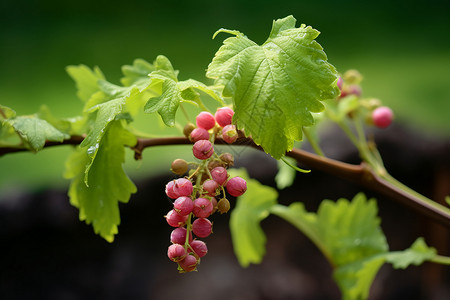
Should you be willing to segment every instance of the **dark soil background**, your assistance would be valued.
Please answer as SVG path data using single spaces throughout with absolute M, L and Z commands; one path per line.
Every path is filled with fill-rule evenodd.
M 170 208 L 170 203 L 164 195 L 164 186 L 173 176 L 168 173 L 138 181 L 138 191 L 127 204 L 121 206 L 122 223 L 115 241 L 111 245 L 95 234 L 91 228 L 78 220 L 78 210 L 71 206 L 65 190 L 42 190 L 32 194 L 13 194 L 0 204 L 0 299 L 137 299 L 340 299 L 339 291 L 332 279 L 332 270 L 323 256 L 305 236 L 287 223 L 273 216 L 261 222 L 267 237 L 267 252 L 263 263 L 245 268 L 240 267 L 233 253 L 228 224 L 229 215 L 214 216 L 214 234 L 207 238 L 209 253 L 202 261 L 198 272 L 178 275 L 175 264 L 165 256 L 171 230 L 162 217 Z M 405 129 L 394 126 L 380 136 L 375 132 L 378 146 L 392 175 L 416 190 L 435 199 L 442 199 L 450 193 L 450 142 L 418 136 Z M 372 287 L 370 299 L 450 299 L 450 268 L 427 263 L 419 267 L 411 267 L 405 270 L 394 270 L 388 265 L 383 266 Z M 366 194 L 377 198 L 384 231 L 392 250 L 400 250 L 409 247 L 418 236 L 424 236 L 428 244 L 437 248 L 441 255 L 450 255 L 449 230 L 378 194 L 363 190 Z M 315 170 L 310 175 L 298 174 L 294 185 L 280 192 L 280 202 L 287 204 L 294 201 L 304 201 L 308 210 L 315 210 L 321 199 L 352 198 L 362 188 Z M 237 157 L 237 166 L 248 166 L 250 175 L 265 184 L 274 185 L 277 164 L 263 153 L 256 152 L 250 157 Z M 350 148 L 346 150 L 342 137 L 331 130 L 323 146 L 330 156 L 349 162 L 358 163 L 357 154 Z

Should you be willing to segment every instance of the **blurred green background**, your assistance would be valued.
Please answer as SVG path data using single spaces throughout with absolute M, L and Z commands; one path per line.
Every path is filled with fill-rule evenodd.
M 11 107 L 19 114 L 31 114 L 39 110 L 40 104 L 47 104 L 56 116 L 67 117 L 78 115 L 83 105 L 77 98 L 75 86 L 64 70 L 67 65 L 85 64 L 91 67 L 99 66 L 110 81 L 118 83 L 121 76 L 120 66 L 131 63 L 136 57 L 152 61 L 159 54 L 166 55 L 180 72 L 180 79 L 194 78 L 203 81 L 206 67 L 226 35 L 211 40 L 212 34 L 221 27 L 239 30 L 257 42 L 262 43 L 269 34 L 272 20 L 292 14 L 297 20 L 321 31 L 318 41 L 324 48 L 330 61 L 341 72 L 354 67 L 364 75 L 363 95 L 377 97 L 394 109 L 398 121 L 431 136 L 448 139 L 450 135 L 450 18 L 448 1 L 328 1 L 301 1 L 297 0 L 275 1 L 240 1 L 236 0 L 202 1 L 152 1 L 130 0 L 121 2 L 84 0 L 68 1 L 4 0 L 0 2 L 0 104 Z M 51 186 L 65 187 L 69 183 L 62 178 L 65 157 L 70 153 L 70 146 L 43 150 L 37 154 L 24 153 L 8 155 L 0 158 L 0 193 L 4 198 L 11 190 L 45 188 Z M 127 169 L 133 178 L 169 169 L 169 164 L 178 154 L 165 148 L 146 150 L 143 162 L 133 162 L 131 150 L 127 155 Z M 149 117 L 148 126 L 159 126 L 156 119 Z

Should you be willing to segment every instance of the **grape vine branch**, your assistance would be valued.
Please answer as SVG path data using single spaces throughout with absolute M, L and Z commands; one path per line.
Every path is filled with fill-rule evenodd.
M 442 225 L 450 228 L 450 214 L 447 209 L 436 202 L 432 201 L 426 201 L 398 187 L 379 176 L 364 162 L 358 165 L 346 163 L 322 156 L 300 149 L 295 148 L 291 151 L 286 153 L 286 156 L 294 158 L 297 162 L 305 165 L 315 170 L 321 171 L 340 178 L 357 184 L 395 200 L 422 215 L 437 222 Z M 142 154 L 144 149 L 155 146 L 182 145 L 188 145 L 193 143 L 187 138 L 182 136 L 178 137 L 140 138 L 135 146 L 130 148 L 134 151 L 136 160 L 142 159 Z M 83 140 L 84 136 L 73 136 L 61 142 L 46 142 L 44 147 L 60 146 L 65 145 L 79 145 Z M 238 146 L 248 146 L 263 151 L 251 138 L 241 135 L 233 145 Z M 29 151 L 27 148 L 0 147 L 0 156 L 10 153 Z M 218 144 L 228 144 L 219 136 L 214 143 Z

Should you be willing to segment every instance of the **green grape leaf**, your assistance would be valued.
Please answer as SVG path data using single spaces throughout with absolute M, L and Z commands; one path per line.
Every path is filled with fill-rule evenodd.
M 408 250 L 393 252 L 389 252 L 386 239 L 379 225 L 381 220 L 377 217 L 377 207 L 374 199 L 367 200 L 363 193 L 356 195 L 351 202 L 345 199 L 339 199 L 336 203 L 326 199 L 320 205 L 317 213 L 310 213 L 306 211 L 302 203 L 294 203 L 289 206 L 276 205 L 270 208 L 270 212 L 288 221 L 310 238 L 328 259 L 334 268 L 334 277 L 343 294 L 343 299 L 364 299 L 368 296 L 370 287 L 380 267 L 386 262 L 392 263 L 395 268 L 404 268 L 411 264 L 417 265 L 436 256 L 435 250 L 426 246 L 423 240 L 419 238 Z
M 46 121 L 41 119 L 34 115 L 28 116 L 18 116 L 14 118 L 3 121 L 11 126 L 12 126 L 17 133 L 25 144 L 26 147 L 34 151 L 40 151 L 44 146 L 46 141 L 50 141 L 61 142 L 65 139 L 67 139 L 71 136 L 60 131 Z
M 104 136 L 100 142 L 95 160 L 92 161 L 85 148 L 79 148 L 71 155 L 66 163 L 66 167 L 65 178 L 72 179 L 69 191 L 70 203 L 79 209 L 79 218 L 88 224 L 92 223 L 95 233 L 100 235 L 109 242 L 114 241 L 114 235 L 118 233 L 118 226 L 120 223 L 119 202 L 127 203 L 131 194 L 136 192 L 136 188 L 132 181 L 126 175 L 122 167 L 124 160 L 125 150 L 124 145 L 130 146 L 135 144 L 135 137 L 123 128 L 120 121 L 114 121 L 109 124 Z M 85 183 L 85 168 L 90 163 L 89 180 L 89 188 Z
M 158 56 L 158 65 L 164 66 L 165 69 L 156 70 L 149 75 L 152 81 L 152 84 L 156 86 L 161 86 L 161 93 L 157 96 L 151 97 L 144 106 L 144 111 L 147 113 L 151 113 L 158 112 L 165 124 L 171 127 L 175 125 L 175 116 L 181 102 L 185 102 L 194 104 L 200 107 L 204 110 L 208 110 L 201 101 L 201 97 L 197 91 L 200 91 L 208 95 L 222 104 L 224 103 L 215 90 L 198 81 L 191 79 L 184 81 L 178 81 L 177 76 L 178 73 L 174 71 L 168 59 L 162 56 Z
M 290 16 L 274 21 L 269 38 L 261 45 L 256 44 L 240 32 L 222 29 L 217 31 L 215 35 L 221 32 L 231 33 L 235 36 L 225 40 L 208 67 L 207 77 L 215 79 L 216 85 L 224 85 L 223 96 L 232 97 L 235 113 L 232 121 L 266 151 L 275 158 L 280 159 L 287 151 L 292 150 L 295 140 L 302 140 L 302 127 L 311 125 L 315 122 L 310 112 L 320 112 L 325 108 L 320 101 L 335 98 L 339 93 L 337 82 L 338 74 L 334 67 L 327 62 L 327 58 L 322 48 L 315 40 L 320 33 L 309 26 L 302 24 L 299 28 L 295 28 L 295 17 Z
M 75 82 L 78 90 L 77 94 L 80 99 L 85 102 L 89 100 L 93 94 L 99 90 L 97 83 L 99 79 L 104 80 L 104 76 L 100 69 L 96 67 L 92 70 L 88 67 L 84 65 L 80 65 L 78 66 L 67 66 L 66 69 L 67 72 L 72 78 Z
M 156 70 L 155 66 L 148 62 L 142 59 L 137 59 L 133 61 L 133 65 L 126 65 L 122 66 L 122 72 L 124 76 L 121 79 L 121 83 L 125 86 L 140 85 L 142 81 L 146 82 L 149 77 L 148 75 L 152 72 Z
M 251 263 L 260 263 L 265 253 L 265 246 L 266 238 L 264 233 L 259 224 L 264 219 L 269 215 L 269 208 L 276 204 L 276 200 L 278 195 L 275 189 L 261 184 L 256 180 L 250 178 L 244 169 L 238 170 L 230 170 L 230 177 L 239 176 L 243 178 L 247 181 L 247 189 L 246 193 L 238 198 L 236 206 L 233 210 L 230 217 L 230 229 L 235 253 L 241 266 L 246 267 Z
M 296 170 L 290 166 L 282 160 L 278 160 L 277 164 L 278 166 L 278 172 L 276 176 L 275 177 L 275 181 L 278 189 L 283 189 L 288 187 L 292 185 L 294 182 L 296 175 Z M 288 157 L 283 158 L 288 161 L 289 161 L 290 164 L 294 165 L 296 164 L 296 160 L 292 158 Z

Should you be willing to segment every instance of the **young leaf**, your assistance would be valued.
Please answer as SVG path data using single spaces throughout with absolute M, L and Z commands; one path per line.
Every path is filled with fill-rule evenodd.
M 158 56 L 158 65 L 165 66 L 166 69 L 162 70 L 157 70 L 151 73 L 150 77 L 154 85 L 162 84 L 161 94 L 150 98 L 144 106 L 144 112 L 149 113 L 158 112 L 160 115 L 164 123 L 168 126 L 174 126 L 176 112 L 181 102 L 188 102 L 196 104 L 204 110 L 208 110 L 207 109 L 202 102 L 199 94 L 196 90 L 201 91 L 205 93 L 222 104 L 224 103 L 215 91 L 204 84 L 195 80 L 190 79 L 185 81 L 178 81 L 177 76 L 177 72 L 174 71 L 168 59 L 162 56 Z
M 148 75 L 157 69 L 153 65 L 142 59 L 135 59 L 132 66 L 128 65 L 124 65 L 122 68 L 122 72 L 125 76 L 121 79 L 121 83 L 125 86 L 140 85 L 141 80 L 148 80 Z
M 334 268 L 334 276 L 343 294 L 343 299 L 363 299 L 367 298 L 371 284 L 381 266 L 386 262 L 392 263 L 395 268 L 404 268 L 411 264 L 419 264 L 426 260 L 432 259 L 435 255 L 435 250 L 426 246 L 422 239 L 418 239 L 411 248 L 404 251 L 394 252 L 388 252 L 388 245 L 379 225 L 380 221 L 377 215 L 377 209 L 375 200 L 367 200 L 360 192 L 351 202 L 345 199 L 339 199 L 336 203 L 325 199 L 319 207 L 317 214 L 306 212 L 302 203 L 294 203 L 287 207 L 280 205 L 276 205 L 270 208 L 270 212 L 284 219 L 294 225 L 312 240 L 325 255 Z
M 69 190 L 70 201 L 72 205 L 79 208 L 79 218 L 88 224 L 92 223 L 95 233 L 99 234 L 110 243 L 114 240 L 114 236 L 118 231 L 117 227 L 120 223 L 119 202 L 128 202 L 131 194 L 136 192 L 136 187 L 125 173 L 122 167 L 125 152 L 124 145 L 134 145 L 136 141 L 134 136 L 127 131 L 123 129 L 120 121 L 114 121 L 109 125 L 107 130 L 99 145 L 95 160 L 91 160 L 85 148 L 78 148 L 69 158 L 66 164 L 66 168 L 65 177 L 72 180 Z M 85 183 L 85 168 L 90 163 L 89 178 L 89 188 Z
M 80 99 L 85 102 L 89 100 L 93 94 L 99 90 L 97 83 L 99 79 L 105 80 L 104 76 L 101 71 L 97 66 L 92 70 L 88 67 L 84 65 L 80 65 L 78 66 L 70 66 L 66 67 L 66 71 L 72 78 L 75 82 L 78 90 L 77 94 Z
M 266 237 L 259 224 L 264 219 L 269 215 L 269 208 L 276 204 L 276 200 L 278 196 L 277 192 L 272 188 L 261 184 L 257 181 L 250 178 L 244 169 L 238 170 L 234 169 L 230 171 L 230 176 L 239 176 L 243 178 L 247 181 L 247 189 L 246 193 L 238 198 L 236 206 L 231 213 L 230 222 L 230 229 L 235 253 L 241 266 L 246 267 L 251 263 L 260 263 L 265 253 L 265 247 Z
M 10 119 L 5 120 L 4 123 L 10 124 L 19 135 L 27 147 L 34 151 L 40 151 L 44 146 L 46 141 L 50 141 L 61 142 L 65 139 L 69 138 L 70 136 L 60 131 L 54 127 L 48 122 L 37 117 L 33 115 L 29 116 L 20 116 Z
M 337 82 L 338 75 L 334 67 L 327 62 L 327 58 L 322 48 L 314 39 L 319 35 L 318 31 L 302 24 L 299 28 L 295 28 L 295 17 L 290 16 L 274 21 L 270 36 L 262 46 L 258 45 L 239 32 L 221 29 L 217 33 L 224 32 L 236 35 L 225 40 L 223 45 L 218 51 L 208 67 L 207 76 L 216 79 L 216 85 L 224 85 L 223 96 L 232 97 L 235 113 L 233 121 L 240 129 L 244 129 L 247 135 L 251 135 L 256 143 L 261 145 L 263 149 L 277 159 L 281 158 L 285 153 L 293 148 L 294 140 L 302 140 L 302 127 L 312 125 L 314 121 L 311 112 L 321 112 L 324 108 L 320 101 L 336 97 L 339 93 Z

